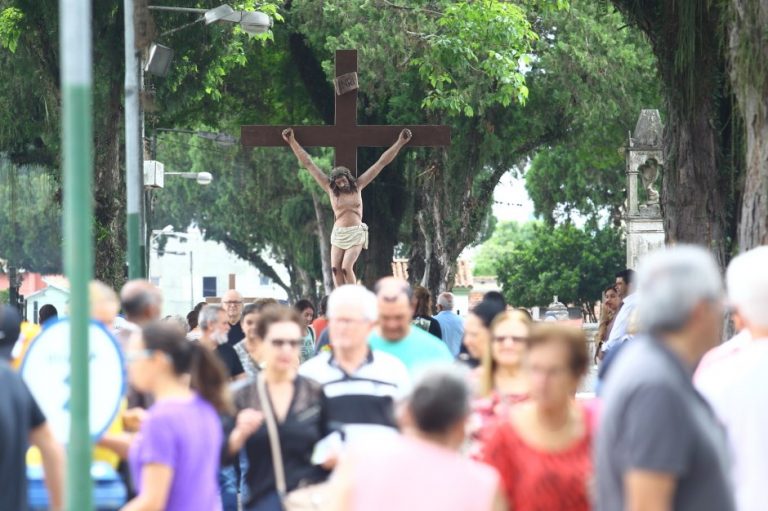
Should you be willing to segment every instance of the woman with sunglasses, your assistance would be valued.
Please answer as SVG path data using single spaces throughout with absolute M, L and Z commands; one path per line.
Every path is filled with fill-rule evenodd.
M 168 511 L 208 511 L 221 509 L 218 475 L 224 437 L 220 414 L 230 411 L 224 389 L 228 379 L 222 365 L 213 352 L 186 340 L 184 333 L 174 324 L 158 322 L 150 324 L 130 339 L 126 354 L 130 381 L 137 390 L 152 395 L 155 401 L 143 420 L 138 434 L 132 440 L 128 454 L 129 465 L 137 496 L 124 507 L 122 511 L 133 511 L 162 509 Z
M 589 489 L 592 477 L 591 449 L 593 417 L 589 409 L 575 399 L 575 392 L 590 363 L 585 334 L 578 328 L 554 324 L 542 324 L 534 327 L 526 343 L 523 371 L 528 381 L 528 400 L 512 407 L 505 421 L 498 421 L 485 437 L 484 461 L 499 471 L 510 508 L 519 511 L 545 510 L 550 511 L 586 511 L 590 509 Z
M 492 425 L 499 417 L 506 417 L 511 406 L 528 398 L 528 384 L 521 367 L 526 342 L 530 333 L 532 322 L 529 315 L 522 311 L 514 310 L 498 314 L 490 325 L 490 348 L 484 352 L 479 377 L 477 392 L 478 396 L 472 403 L 472 414 L 469 427 L 471 440 L 469 454 L 474 457 L 481 457 L 481 444 L 480 439 L 482 432 Z
M 229 454 L 233 456 L 244 447 L 249 466 L 245 478 L 247 492 L 244 509 L 248 511 L 282 511 L 281 499 L 278 491 L 263 404 L 259 395 L 259 378 L 263 378 L 270 406 L 276 420 L 287 492 L 324 481 L 329 474 L 324 468 L 311 462 L 315 444 L 329 433 L 326 417 L 326 403 L 321 386 L 314 381 L 298 375 L 296 361 L 303 343 L 302 324 L 297 312 L 284 306 L 270 306 L 263 309 L 256 324 L 257 334 L 263 340 L 262 359 L 264 366 L 255 380 L 236 391 L 234 401 L 238 412 L 236 425 L 229 438 Z

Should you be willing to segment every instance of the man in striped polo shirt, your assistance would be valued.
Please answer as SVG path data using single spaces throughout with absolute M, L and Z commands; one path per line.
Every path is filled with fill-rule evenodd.
M 327 312 L 331 351 L 322 352 L 301 366 L 298 373 L 322 383 L 328 403 L 329 420 L 339 426 L 348 442 L 396 432 L 395 403 L 410 391 L 410 377 L 403 363 L 395 357 L 386 353 L 371 350 L 368 344 L 368 338 L 378 317 L 377 300 L 374 294 L 360 285 L 344 285 L 333 291 L 329 298 Z

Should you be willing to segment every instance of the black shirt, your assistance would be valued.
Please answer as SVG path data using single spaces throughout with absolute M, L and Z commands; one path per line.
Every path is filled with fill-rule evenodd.
M 442 340 L 442 328 L 437 320 L 430 316 L 424 316 L 418 315 L 413 318 L 412 324 L 427 331 L 432 335 Z
M 232 345 L 225 343 L 216 347 L 215 352 L 224 365 L 230 378 L 234 378 L 243 373 L 244 373 L 244 369 L 237 354 Z
M 240 322 L 236 322 L 234 325 L 230 324 L 230 329 L 228 333 L 228 339 L 227 343 L 232 347 L 243 339 L 245 336 L 241 326 Z
M 10 367 L 5 361 L 0 361 L 0 431 L 0 511 L 24 511 L 28 510 L 27 503 L 26 454 L 29 444 L 29 433 L 46 422 L 45 417 L 23 381 Z
M 301 486 L 321 482 L 327 478 L 328 472 L 321 467 L 311 464 L 311 458 L 315 444 L 329 433 L 327 422 L 327 405 L 322 388 L 319 383 L 298 375 L 294 381 L 294 394 L 287 414 L 284 421 L 277 424 L 285 473 L 287 491 L 291 491 Z M 250 506 L 271 492 L 276 491 L 276 486 L 272 458 L 265 422 L 247 441 L 244 448 L 249 464 L 245 479 L 251 497 L 246 506 Z M 235 392 L 234 402 L 238 411 L 249 408 L 262 411 L 256 382 L 252 381 Z

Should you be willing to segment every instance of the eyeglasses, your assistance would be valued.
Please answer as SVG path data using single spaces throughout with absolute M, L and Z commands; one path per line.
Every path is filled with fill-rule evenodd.
M 529 337 L 511 336 L 494 336 L 493 341 L 500 344 L 507 340 L 511 340 L 515 343 L 523 343 L 527 341 Z
M 226 301 L 222 302 L 223 305 L 228 307 L 233 306 L 242 305 L 243 303 L 243 301 Z
M 153 354 L 155 350 L 143 349 L 145 350 L 140 350 L 133 352 L 126 353 L 125 357 L 128 364 L 139 360 L 144 359 L 150 358 Z
M 297 349 L 301 347 L 304 343 L 303 339 L 272 339 L 271 342 L 272 346 L 279 349 L 287 345 L 288 346 L 293 349 Z

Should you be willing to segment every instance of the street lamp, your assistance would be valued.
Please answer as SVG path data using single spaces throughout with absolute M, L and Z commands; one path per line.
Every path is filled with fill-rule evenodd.
M 178 176 L 187 179 L 194 179 L 198 184 L 203 185 L 207 185 L 211 183 L 213 179 L 213 175 L 208 172 L 166 172 L 164 176 Z
M 149 6 L 150 10 L 196 14 L 203 14 L 200 18 L 188 24 L 164 33 L 164 36 L 200 22 L 204 22 L 207 26 L 218 22 L 224 22 L 238 24 L 244 31 L 250 35 L 256 35 L 266 33 L 273 25 L 272 19 L 265 13 L 257 11 L 249 11 L 235 10 L 227 4 L 224 4 L 211 9 L 162 6 Z
M 155 133 L 160 132 L 181 133 L 194 135 L 203 139 L 215 142 L 221 146 L 234 146 L 239 142 L 238 138 L 230 134 L 221 132 L 214 132 L 195 130 L 168 128 L 154 128 Z M 152 141 L 153 158 L 156 145 L 156 138 L 153 134 Z
M 128 275 L 130 279 L 145 278 L 147 274 L 146 241 L 146 221 L 144 209 L 142 161 L 143 157 L 142 141 L 144 135 L 143 120 L 139 98 L 143 88 L 143 74 L 144 68 L 139 50 L 136 45 L 135 22 L 135 0 L 123 0 L 124 21 L 125 81 L 125 120 L 126 220 L 128 263 Z M 212 9 L 195 9 L 175 7 L 151 6 L 152 10 L 203 14 L 200 18 L 194 22 L 174 30 L 179 30 L 201 21 L 209 25 L 218 22 L 237 23 L 249 36 L 268 32 L 272 26 L 272 19 L 263 12 L 236 11 L 226 4 Z M 173 52 L 170 48 L 153 43 L 148 56 L 146 71 L 162 76 L 166 74 L 170 68 Z

